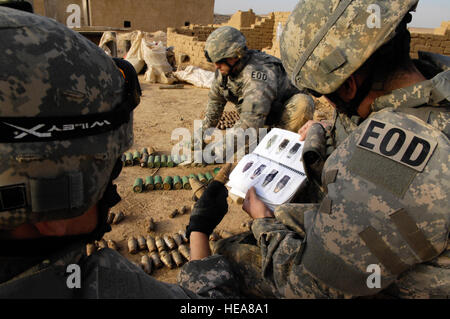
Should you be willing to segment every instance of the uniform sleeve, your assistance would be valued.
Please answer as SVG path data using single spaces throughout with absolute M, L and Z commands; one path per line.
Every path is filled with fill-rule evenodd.
M 272 103 L 276 99 L 278 88 L 276 72 L 270 68 L 261 65 L 260 69 L 254 68 L 247 71 L 244 81 L 242 101 L 241 106 L 240 120 L 233 126 L 236 128 L 240 127 L 244 129 L 251 127 L 257 129 L 263 127 L 267 117 L 271 109 Z
M 236 278 L 234 277 L 231 266 L 223 256 L 218 255 L 214 255 L 200 260 L 191 261 L 182 267 L 178 276 L 178 282 L 182 287 L 191 291 L 204 298 L 217 298 L 221 299 L 226 298 L 239 298 L 239 289 Z
M 302 254 L 307 242 L 297 233 L 289 229 L 275 218 L 261 218 L 253 220 L 252 231 L 261 249 L 262 259 L 262 276 L 274 286 L 278 293 L 280 298 L 345 298 L 346 296 L 342 293 L 325 285 L 306 270 L 301 261 Z
M 221 92 L 220 85 L 220 79 L 216 72 L 216 75 L 211 88 L 208 95 L 208 100 L 205 117 L 202 123 L 203 130 L 208 128 L 217 126 L 218 123 L 222 114 L 227 101 Z

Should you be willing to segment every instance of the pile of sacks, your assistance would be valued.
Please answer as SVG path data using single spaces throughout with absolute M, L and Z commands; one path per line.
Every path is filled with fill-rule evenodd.
M 140 31 L 135 31 L 126 33 L 104 32 L 99 45 L 107 54 L 113 57 L 122 57 L 132 64 L 138 74 L 142 72 L 145 66 L 147 67 L 144 77 L 144 82 L 153 83 L 172 84 L 179 81 L 189 83 L 197 87 L 204 88 L 210 88 L 214 79 L 214 72 L 209 71 L 193 66 L 188 66 L 183 70 L 176 71 L 175 55 L 172 47 L 168 48 L 166 46 L 167 40 L 166 33 L 159 31 L 151 33 Z
M 177 80 L 172 73 L 174 69 L 169 63 L 167 57 L 167 51 L 163 41 L 148 41 L 145 36 L 145 32 L 138 31 L 138 32 L 127 54 L 125 59 L 131 63 L 135 68 L 138 74 L 141 72 L 145 65 L 147 65 L 147 71 L 145 72 L 144 81 L 151 83 L 156 83 L 171 84 L 177 81 Z
M 115 57 L 122 57 L 132 64 L 138 74 L 142 72 L 145 66 L 147 67 L 144 78 L 145 82 L 154 83 L 172 84 L 177 81 L 172 72 L 174 71 L 174 59 L 172 59 L 173 66 L 169 62 L 168 57 L 174 56 L 172 48 L 166 49 L 166 34 L 161 31 L 150 33 L 139 31 L 135 31 L 127 33 L 104 32 L 99 45 L 108 55 Z

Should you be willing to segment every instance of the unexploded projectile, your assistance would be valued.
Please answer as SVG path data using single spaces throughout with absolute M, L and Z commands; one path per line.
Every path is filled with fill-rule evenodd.
M 142 268 L 147 274 L 151 274 L 152 270 L 153 270 L 152 263 L 153 263 L 151 258 L 147 255 L 143 255 L 141 258 L 141 264 Z
M 160 252 L 160 256 L 161 260 L 165 266 L 169 268 L 169 269 L 173 269 L 174 267 L 171 255 L 166 251 L 164 250 Z
M 146 245 L 149 252 L 152 252 L 157 251 L 156 243 L 154 238 L 151 236 L 147 236 L 146 241 Z
M 170 235 L 166 234 L 163 237 L 165 243 L 169 249 L 170 250 L 174 249 L 175 247 L 176 249 L 176 244 L 174 240 Z
M 136 239 L 137 238 L 131 237 L 128 240 L 128 247 L 129 253 L 134 254 L 136 254 L 138 251 L 138 243 Z
M 155 250 L 154 252 L 150 252 L 149 255 L 152 260 L 154 265 L 155 265 L 156 268 L 160 268 L 162 267 L 162 263 L 160 258 L 157 252 Z
M 116 214 L 114 218 L 112 223 L 114 224 L 118 224 L 123 220 L 125 216 L 123 212 L 121 210 L 120 212 Z
M 137 239 L 138 245 L 140 250 L 145 250 L 147 249 L 146 240 L 144 236 L 140 235 L 136 237 L 138 238 Z

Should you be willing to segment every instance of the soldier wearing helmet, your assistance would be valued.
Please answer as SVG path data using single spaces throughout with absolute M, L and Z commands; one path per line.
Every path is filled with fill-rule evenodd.
M 130 64 L 120 59 L 113 60 L 87 39 L 51 19 L 17 10 L 0 6 L 1 57 L 2 71 L 0 77 L 0 266 L 0 298 L 186 298 L 199 296 L 181 286 L 159 282 L 148 275 L 113 250 L 103 249 L 87 257 L 85 243 L 101 239 L 110 228 L 106 221 L 109 208 L 121 201 L 113 181 L 121 172 L 120 156 L 133 144 L 133 111 L 139 103 L 140 91 L 137 75 Z M 211 280 L 207 288 L 202 285 L 201 296 L 220 296 L 219 286 L 231 276 L 223 257 L 202 255 L 206 259 L 199 262 L 186 264 L 182 271 L 181 285 L 186 286 L 200 279 L 205 284 L 204 276 Z M 67 278 L 72 272 L 71 264 L 79 267 L 81 278 L 76 286 L 67 285 Z M 197 247 L 192 243 L 193 253 Z
M 253 128 L 257 129 L 266 126 L 276 126 L 296 132 L 305 122 L 313 118 L 314 108 L 314 103 L 310 96 L 303 94 L 291 84 L 279 59 L 261 52 L 247 49 L 245 36 L 238 30 L 229 26 L 219 28 L 209 35 L 205 45 L 205 55 L 208 61 L 214 63 L 216 68 L 215 78 L 209 93 L 209 99 L 206 110 L 206 114 L 202 124 L 203 130 L 216 126 L 228 101 L 234 104 L 240 116 L 240 120 L 232 128 Z
M 243 205 L 244 210 L 253 218 L 252 232 L 261 252 L 249 249 L 250 239 L 235 238 L 220 244 L 217 250 L 227 256 L 240 272 L 239 279 L 255 293 L 287 298 L 343 298 L 381 294 L 403 298 L 449 297 L 450 293 L 449 242 L 450 213 L 448 195 L 450 191 L 449 150 L 450 120 L 450 58 L 421 52 L 419 61 L 412 61 L 409 56 L 410 35 L 407 26 L 411 19 L 410 11 L 417 5 L 417 0 L 405 1 L 359 0 L 329 1 L 305 0 L 299 2 L 289 18 L 281 40 L 282 61 L 293 83 L 317 95 L 325 95 L 346 122 L 353 125 L 336 127 L 340 137 L 336 148 L 325 161 L 319 183 L 325 197 L 317 204 L 284 204 L 272 212 L 257 197 L 253 188 L 249 191 Z M 378 28 L 372 22 L 374 5 L 380 10 Z M 306 138 L 307 144 L 311 131 L 323 131 L 321 124 L 313 124 Z M 256 259 L 260 261 L 256 271 L 252 265 Z M 324 152 L 317 157 L 327 157 Z

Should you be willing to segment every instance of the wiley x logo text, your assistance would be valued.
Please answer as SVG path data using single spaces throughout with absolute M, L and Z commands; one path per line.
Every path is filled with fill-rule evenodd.
M 14 139 L 21 139 L 29 135 L 35 136 L 39 138 L 48 138 L 52 137 L 52 132 L 64 132 L 80 130 L 85 130 L 111 125 L 109 121 L 105 120 L 103 121 L 96 121 L 93 123 L 84 123 L 57 125 L 52 125 L 48 130 L 39 132 L 38 130 L 40 130 L 46 126 L 46 124 L 39 124 L 29 129 L 25 128 L 5 122 L 3 123 L 18 130 L 14 132 L 15 136 Z

